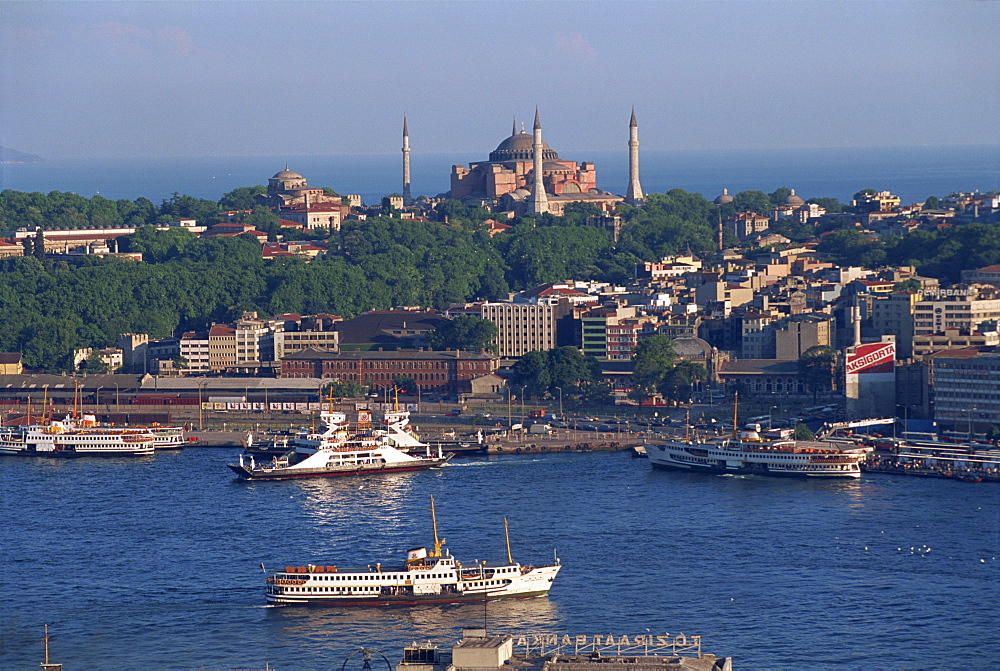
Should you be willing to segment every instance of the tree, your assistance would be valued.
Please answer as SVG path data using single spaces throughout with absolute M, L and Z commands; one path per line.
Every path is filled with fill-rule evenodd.
M 79 368 L 80 372 L 91 374 L 99 374 L 109 372 L 110 368 L 101 357 L 99 351 L 95 350 L 85 360 L 80 363 Z
M 927 198 L 924 203 L 921 209 L 927 210 L 940 209 L 940 202 L 938 198 L 932 195 Z
M 540 350 L 534 350 L 527 353 L 518 360 L 511 369 L 511 382 L 514 387 L 525 387 L 525 393 L 529 396 L 538 396 L 548 391 L 552 381 L 549 367 L 548 352 Z
M 410 376 L 396 375 L 393 380 L 393 386 L 405 394 L 413 394 L 417 392 L 417 384 L 415 379 Z
M 357 398 L 364 396 L 364 389 L 361 384 L 356 381 L 351 380 L 346 382 L 338 380 L 328 385 L 325 390 L 327 396 L 335 398 Z
M 257 206 L 256 196 L 261 195 L 266 193 L 266 186 L 260 185 L 239 187 L 225 194 L 218 202 L 219 208 L 224 211 L 237 210 L 250 210 Z
M 786 204 L 787 199 L 791 194 L 791 189 L 787 187 L 780 187 L 770 194 L 769 195 L 769 199 L 772 206 L 781 206 Z
M 681 361 L 671 369 L 664 377 L 658 388 L 665 397 L 678 403 L 689 402 L 693 395 L 693 389 L 695 385 L 708 379 L 708 373 L 703 364 L 690 361 Z
M 633 360 L 633 373 L 632 377 L 634 393 L 642 398 L 646 398 L 656 392 L 662 384 L 666 376 L 673 367 L 676 354 L 672 339 L 665 335 L 654 335 L 641 340 L 635 349 Z
M 832 347 L 818 345 L 809 348 L 801 355 L 798 361 L 798 372 L 799 376 L 813 392 L 813 400 L 816 402 L 819 391 L 829 391 L 833 388 L 835 367 L 837 360 L 837 353 Z
M 467 315 L 461 315 L 452 320 L 443 322 L 432 332 L 427 337 L 428 344 L 435 350 L 450 349 L 476 351 L 486 350 L 492 352 L 495 348 L 494 341 L 498 333 L 497 327 L 492 321 Z
M 767 215 L 770 211 L 772 207 L 770 196 L 762 191 L 756 190 L 748 190 L 737 193 L 731 205 L 732 205 L 736 211 L 751 211 L 763 215 Z
M 794 427 L 793 439 L 797 441 L 810 441 L 816 439 L 814 434 L 804 423 L 799 423 Z
M 45 243 L 43 231 L 39 229 L 34 237 L 34 241 L 32 251 L 32 255 L 39 260 L 43 260 L 45 257 Z

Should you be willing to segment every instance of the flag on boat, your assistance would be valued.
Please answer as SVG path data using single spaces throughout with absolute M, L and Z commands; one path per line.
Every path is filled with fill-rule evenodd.
M 425 547 L 420 547 L 408 551 L 407 558 L 410 561 L 422 559 L 427 557 L 427 551 Z

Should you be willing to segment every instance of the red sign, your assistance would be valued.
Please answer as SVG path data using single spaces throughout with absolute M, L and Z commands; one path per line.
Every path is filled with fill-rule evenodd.
M 874 343 L 857 346 L 853 354 L 848 354 L 846 362 L 846 374 L 867 373 L 884 373 L 893 371 L 895 356 L 895 343 Z

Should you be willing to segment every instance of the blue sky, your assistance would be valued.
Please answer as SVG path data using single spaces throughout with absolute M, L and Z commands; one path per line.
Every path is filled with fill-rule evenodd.
M 530 123 L 535 104 L 540 107 L 546 140 L 560 151 L 617 150 L 625 146 L 630 107 L 636 105 L 643 149 L 688 150 L 1000 144 L 1000 2 L 529 2 L 20 2 L 0 1 L 0 145 L 52 159 L 72 157 L 346 154 L 399 152 L 402 113 L 408 113 L 413 152 L 487 152 L 509 133 L 513 116 Z

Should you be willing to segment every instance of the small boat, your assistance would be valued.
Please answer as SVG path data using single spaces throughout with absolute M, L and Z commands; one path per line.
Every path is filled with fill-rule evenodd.
M 320 414 L 321 425 L 318 431 L 304 431 L 287 441 L 288 450 L 268 461 L 257 462 L 253 454 L 240 454 L 239 463 L 227 465 L 242 478 L 248 480 L 270 480 L 355 475 L 423 470 L 443 466 L 452 458 L 452 454 L 444 454 L 440 448 L 434 453 L 428 445 L 422 455 L 402 451 L 389 443 L 385 436 L 371 430 L 370 412 L 361 411 L 355 429 L 351 428 L 344 413 L 325 411 Z
M 265 570 L 266 582 L 265 596 L 268 603 L 285 605 L 296 604 L 356 606 L 380 606 L 482 602 L 495 599 L 540 597 L 546 595 L 561 567 L 557 557 L 553 564 L 536 567 L 522 565 L 512 560 L 506 518 L 504 522 L 507 541 L 507 562 L 493 565 L 486 562 L 474 562 L 464 565 L 443 548 L 445 540 L 438 537 L 433 497 L 430 497 L 434 544 L 430 552 L 425 546 L 409 550 L 404 561 L 396 565 L 373 564 L 365 568 L 345 568 L 329 565 L 288 566 L 281 570 Z

